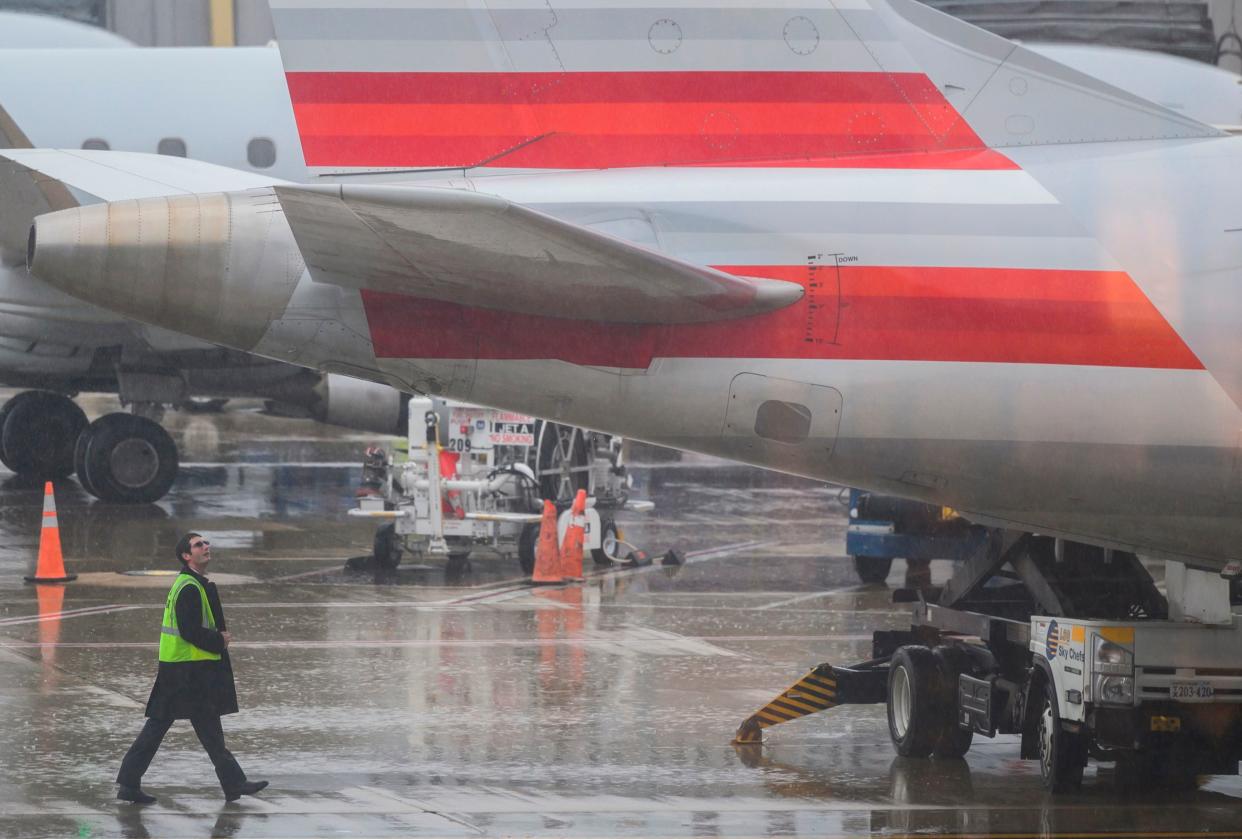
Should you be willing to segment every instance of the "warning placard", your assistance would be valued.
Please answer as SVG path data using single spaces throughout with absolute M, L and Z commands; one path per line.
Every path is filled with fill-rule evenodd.
M 500 446 L 533 446 L 535 442 L 534 429 L 535 419 L 529 416 L 511 412 L 480 408 L 453 407 L 450 414 L 449 445 L 452 450 L 459 451 L 485 450 Z

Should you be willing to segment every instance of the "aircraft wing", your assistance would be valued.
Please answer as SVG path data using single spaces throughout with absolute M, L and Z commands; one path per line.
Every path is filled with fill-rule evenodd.
M 240 190 L 270 186 L 284 181 L 265 176 L 186 158 L 144 153 L 114 151 L 35 149 L 9 149 L 0 152 L 0 164 L 7 157 L 7 168 L 16 167 L 60 181 L 75 191 L 85 193 L 101 201 L 111 201 L 168 195 Z
M 363 185 L 299 186 L 279 186 L 275 189 L 311 275 L 318 281 L 350 287 L 391 292 L 525 314 L 616 323 L 686 323 L 716 321 L 757 314 L 787 306 L 803 297 L 802 286 L 777 280 L 738 277 L 671 257 L 584 227 L 562 221 L 495 196 L 453 189 Z
M 89 203 L 222 190 L 242 190 L 285 182 L 268 177 L 189 159 L 162 155 L 114 151 L 7 148 L 0 151 L 0 260 L 9 265 L 24 263 L 30 225 L 35 215 Z

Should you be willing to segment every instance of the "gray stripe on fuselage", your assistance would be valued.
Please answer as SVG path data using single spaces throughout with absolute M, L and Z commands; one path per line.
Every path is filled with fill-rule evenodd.
M 852 13 L 849 26 L 834 9 L 819 7 L 776 9 L 753 7 L 682 8 L 653 6 L 649 7 L 557 10 L 553 19 L 546 9 L 496 9 L 485 15 L 473 9 L 452 8 L 430 9 L 360 8 L 332 10 L 274 10 L 282 46 L 291 41 L 317 41 L 328 32 L 335 41 L 388 41 L 396 34 L 409 41 L 454 41 L 493 40 L 498 30 L 512 39 L 521 33 L 546 32 L 558 43 L 579 40 L 626 40 L 637 42 L 675 38 L 677 30 L 686 41 L 770 41 L 783 45 L 787 31 L 794 45 L 811 55 L 815 42 L 857 40 L 858 36 L 875 41 L 891 41 L 895 39 L 874 12 Z
M 923 203 L 840 202 L 790 202 L 774 201 L 737 203 L 677 202 L 609 203 L 528 203 L 534 209 L 571 221 L 590 215 L 621 211 L 643 211 L 656 219 L 659 230 L 682 234 L 785 233 L 831 234 L 836 233 L 899 234 L 947 236 L 1081 237 L 1082 227 L 1058 205 L 983 205 Z M 481 191 L 486 191 L 486 181 L 480 181 Z
M 647 40 L 571 41 L 503 41 L 510 63 L 497 62 L 497 41 L 415 41 L 404 38 L 372 41 L 307 40 L 282 42 L 281 51 L 286 72 L 422 72 L 429 73 L 518 71 L 523 72 L 623 72 L 678 71 L 782 72 L 795 71 L 838 72 L 918 72 L 918 68 L 898 42 L 833 41 L 830 47 L 821 46 L 809 57 L 796 54 L 782 41 L 735 40 L 687 41 L 670 54 L 658 52 Z
M 914 234 L 816 233 L 786 234 L 777 242 L 770 234 L 754 233 L 722 234 L 665 232 L 660 235 L 660 244 L 667 251 L 696 264 L 735 265 L 765 265 L 788 264 L 791 257 L 801 263 L 809 254 L 821 254 L 819 262 L 832 263 L 834 254 L 856 258 L 861 265 L 975 267 L 1113 271 L 1119 269 L 1118 263 L 1097 241 L 1087 237 L 995 236 L 956 234 L 952 236 L 925 236 Z

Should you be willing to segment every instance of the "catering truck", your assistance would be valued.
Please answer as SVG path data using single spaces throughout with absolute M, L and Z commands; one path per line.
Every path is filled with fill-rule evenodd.
M 764 728 L 839 705 L 885 702 L 891 740 L 900 756 L 949 758 L 965 756 L 976 736 L 1020 734 L 1020 757 L 1038 761 L 1044 785 L 1055 792 L 1079 787 L 1088 759 L 1116 763 L 1118 778 L 1140 783 L 1183 784 L 1202 774 L 1237 774 L 1242 751 L 1242 628 L 1231 604 L 1231 584 L 1242 572 L 1242 564 L 1232 563 L 1222 572 L 1198 570 L 1176 562 L 1165 562 L 1163 592 L 1135 554 L 1034 535 L 996 529 L 977 553 L 960 564 L 944 585 L 916 591 L 898 589 L 894 597 L 913 604 L 910 629 L 874 631 L 871 660 L 849 666 L 820 664 L 741 724 L 734 743 L 744 746 L 760 742 Z

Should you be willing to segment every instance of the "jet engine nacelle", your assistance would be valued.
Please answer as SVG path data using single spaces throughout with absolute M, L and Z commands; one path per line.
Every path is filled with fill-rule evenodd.
M 326 374 L 314 389 L 317 399 L 310 409 L 312 418 L 326 423 L 361 430 L 402 436 L 407 431 L 407 395 L 386 385 L 336 374 Z
M 201 338 L 203 324 L 209 324 L 216 343 L 244 350 L 253 349 L 275 318 L 283 313 L 306 267 L 276 197 L 270 189 L 241 192 L 155 197 L 75 207 L 38 217 L 31 229 L 28 247 L 28 268 L 70 294 L 135 319 Z

